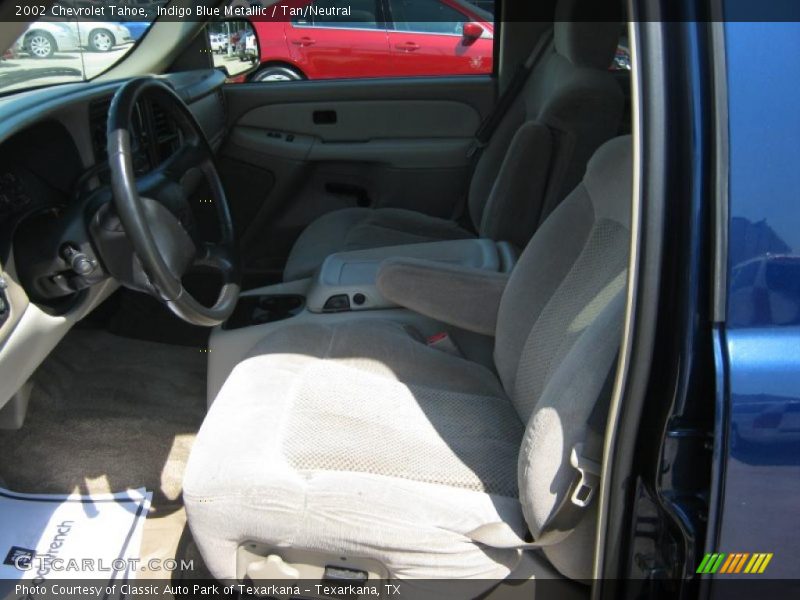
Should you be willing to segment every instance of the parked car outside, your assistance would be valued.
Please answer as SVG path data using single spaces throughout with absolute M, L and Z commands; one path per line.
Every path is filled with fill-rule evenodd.
M 56 51 L 64 52 L 80 51 L 80 42 L 78 36 L 77 28 L 70 27 L 68 23 L 62 23 L 41 21 L 29 26 L 28 30 L 18 41 L 16 45 L 17 50 L 24 52 L 36 59 L 51 58 Z
M 145 21 L 122 21 L 115 24 L 127 28 L 133 41 L 137 41 L 144 35 L 151 25 L 151 22 Z
M 304 12 L 303 16 L 287 16 L 286 20 L 253 22 L 259 41 L 261 67 L 250 79 L 254 81 L 277 81 L 315 79 L 490 74 L 493 66 L 493 40 L 494 28 L 492 15 L 463 0 L 355 0 L 348 4 L 349 13 L 338 16 L 315 16 L 305 8 L 312 6 L 325 8 L 337 2 L 330 0 L 285 0 L 276 6 L 276 15 L 290 15 Z
M 245 61 L 256 62 L 258 59 L 258 46 L 255 34 L 251 32 L 245 35 L 243 41 L 240 40 L 241 49 L 239 55 L 240 60 Z
M 69 22 L 39 21 L 30 25 L 27 32 L 18 40 L 18 47 L 34 58 L 41 59 L 52 57 L 55 52 L 71 52 L 80 51 L 83 47 L 95 52 L 109 52 L 116 46 L 134 41 L 128 28 L 118 23 L 98 21 L 86 22 Z
M 78 22 L 76 25 L 79 31 L 82 46 L 96 52 L 107 52 L 112 50 L 116 46 L 135 41 L 129 30 L 126 26 L 119 23 L 105 22 Z
M 630 51 L 627 45 L 620 43 L 617 48 L 610 70 L 618 70 L 631 71 L 631 58 Z
M 209 41 L 212 52 L 216 54 L 222 54 L 228 50 L 229 42 L 228 38 L 225 34 L 221 33 L 211 33 L 209 36 Z

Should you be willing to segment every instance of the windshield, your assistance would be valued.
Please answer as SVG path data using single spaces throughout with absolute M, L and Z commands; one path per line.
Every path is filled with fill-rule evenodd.
M 165 4 L 163 0 L 127 0 L 124 4 L 83 0 L 62 0 L 39 9 L 45 14 L 29 25 L 21 36 L 3 52 L 0 62 L 0 94 L 21 89 L 88 80 L 105 71 L 123 58 L 147 32 L 157 13 L 157 6 Z

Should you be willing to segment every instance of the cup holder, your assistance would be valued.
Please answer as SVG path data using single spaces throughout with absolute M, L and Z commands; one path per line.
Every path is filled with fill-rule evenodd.
M 227 321 L 222 325 L 222 329 L 229 330 L 278 321 L 293 317 L 302 311 L 305 305 L 305 297 L 298 295 L 264 295 L 262 296 L 240 296 L 234 311 Z

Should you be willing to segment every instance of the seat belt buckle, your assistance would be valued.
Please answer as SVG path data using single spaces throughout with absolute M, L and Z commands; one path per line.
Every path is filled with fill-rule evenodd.
M 571 502 L 581 508 L 585 508 L 590 504 L 596 490 L 599 486 L 601 468 L 600 464 L 584 456 L 584 443 L 579 443 L 574 445 L 571 451 L 570 462 L 573 468 L 578 471 L 579 477 L 571 495 Z
M 447 332 L 441 332 L 430 336 L 426 340 L 427 346 L 453 355 L 458 356 L 462 356 L 460 350 L 456 344 L 452 339 Z

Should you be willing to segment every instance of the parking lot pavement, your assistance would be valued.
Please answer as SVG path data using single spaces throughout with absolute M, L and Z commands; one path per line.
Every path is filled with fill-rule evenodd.
M 103 53 L 87 51 L 83 52 L 56 52 L 51 58 L 39 59 L 34 59 L 23 53 L 19 53 L 16 57 L 0 60 L 0 92 L 20 87 L 27 87 L 57 83 L 73 82 L 91 78 L 101 73 L 115 63 L 130 49 L 131 44 L 116 47 L 111 51 Z
M 225 67 L 229 76 L 234 76 L 249 70 L 252 68 L 253 64 L 249 61 L 241 61 L 238 56 L 234 55 L 220 54 L 214 54 L 213 59 L 213 63 L 215 67 Z

